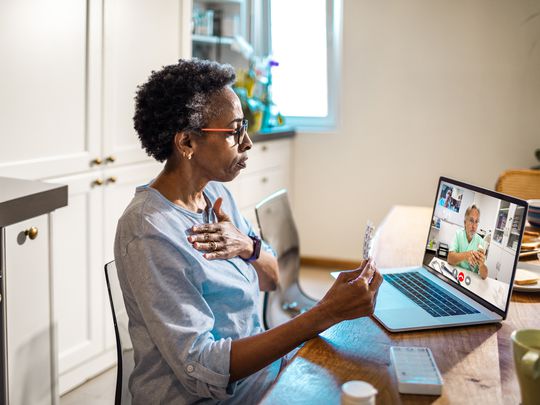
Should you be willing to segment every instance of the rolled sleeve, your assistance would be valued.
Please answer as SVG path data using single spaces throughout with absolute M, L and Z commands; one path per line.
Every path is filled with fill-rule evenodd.
M 216 340 L 212 334 L 215 318 L 203 295 L 203 288 L 192 273 L 196 273 L 197 268 L 191 270 L 189 262 L 175 246 L 166 239 L 149 238 L 137 238 L 129 242 L 124 259 L 125 277 L 133 294 L 139 312 L 143 320 L 143 325 L 138 325 L 150 338 L 163 358 L 180 382 L 191 395 L 221 400 L 228 398 L 234 394 L 236 383 L 229 384 L 231 338 L 225 338 Z M 134 333 L 131 338 L 136 341 L 138 334 Z

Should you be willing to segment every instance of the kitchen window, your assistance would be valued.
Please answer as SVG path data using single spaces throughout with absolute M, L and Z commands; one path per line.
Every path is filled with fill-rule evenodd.
M 272 92 L 274 101 L 286 119 L 287 124 L 305 131 L 323 131 L 335 128 L 337 120 L 337 109 L 339 82 L 338 72 L 341 25 L 341 0 L 270 0 L 270 40 L 273 58 L 279 65 L 272 70 Z

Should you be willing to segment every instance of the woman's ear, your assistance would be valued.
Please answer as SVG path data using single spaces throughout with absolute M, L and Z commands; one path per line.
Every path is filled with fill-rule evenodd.
M 182 132 L 177 132 L 174 138 L 174 143 L 175 149 L 179 154 L 181 156 L 189 160 L 190 160 L 193 154 L 192 138 L 192 134 L 188 131 L 180 131 Z

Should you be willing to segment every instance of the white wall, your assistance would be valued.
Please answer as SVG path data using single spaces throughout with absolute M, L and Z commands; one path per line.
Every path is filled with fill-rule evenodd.
M 295 214 L 300 232 L 303 255 L 351 259 L 360 259 L 364 225 L 369 217 L 378 223 L 393 204 L 432 205 L 439 174 L 492 188 L 500 172 L 511 167 L 529 167 L 535 163 L 533 152 L 540 144 L 540 17 L 525 22 L 530 15 L 540 11 L 540 1 L 509 0 L 344 0 L 344 32 L 341 108 L 341 125 L 336 133 L 298 134 L 295 151 Z

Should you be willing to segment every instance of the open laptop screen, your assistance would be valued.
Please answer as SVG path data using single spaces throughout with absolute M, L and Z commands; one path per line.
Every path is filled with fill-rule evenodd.
M 439 182 L 423 264 L 503 311 L 506 311 L 509 298 L 526 218 L 527 205 L 524 201 L 462 183 L 451 179 L 441 178 Z

